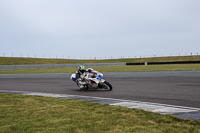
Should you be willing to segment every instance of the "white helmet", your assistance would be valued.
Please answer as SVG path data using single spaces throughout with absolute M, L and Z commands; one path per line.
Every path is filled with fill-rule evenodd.
M 78 72 L 81 74 L 82 74 L 86 71 L 85 66 L 79 66 Z

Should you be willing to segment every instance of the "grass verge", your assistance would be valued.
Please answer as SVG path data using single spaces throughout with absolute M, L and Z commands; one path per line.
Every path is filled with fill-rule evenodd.
M 79 133 L 86 132 L 153 132 L 151 133 L 159 132 L 175 132 L 173 133 L 182 132 L 200 132 L 200 122 L 192 120 L 183 120 L 173 116 L 169 115 L 162 115 L 137 109 L 131 109 L 119 106 L 111 106 L 107 104 L 101 105 L 101 104 L 75 100 L 65 99 L 58 99 L 49 97 L 31 96 L 24 95 L 6 94 L 0 93 L 0 131 L 3 132 L 75 132 Z
M 10 57 L 0 57 L 0 65 L 27 65 L 44 64 L 69 64 L 86 63 L 114 63 L 118 62 L 135 63 L 153 62 L 165 62 L 182 61 L 200 61 L 200 55 L 195 55 L 197 56 L 178 56 L 166 57 L 162 57 L 144 58 L 137 58 L 119 59 L 113 59 L 95 60 L 82 60 L 64 59 L 48 59 L 32 58 L 28 58 Z
M 101 72 L 130 72 L 153 71 L 187 71 L 196 70 L 200 70 L 200 64 L 172 64 L 170 65 L 146 65 L 148 66 L 143 65 L 125 66 L 110 66 L 92 67 L 92 68 Z M 0 70 L 0 74 L 19 74 L 36 73 L 73 73 L 77 71 L 77 67 L 72 67 L 74 68 L 57 68 L 39 69 L 27 69 L 9 70 Z

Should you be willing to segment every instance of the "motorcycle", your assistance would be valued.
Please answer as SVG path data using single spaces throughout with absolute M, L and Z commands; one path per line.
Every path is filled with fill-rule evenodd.
M 103 74 L 97 71 L 93 71 L 89 73 L 89 72 L 86 73 L 83 79 L 83 80 L 86 84 L 84 86 L 85 90 L 92 89 L 102 89 L 110 91 L 112 90 L 112 85 L 110 83 L 103 79 Z M 77 83 L 76 75 L 77 74 L 73 73 L 70 78 L 72 80 Z

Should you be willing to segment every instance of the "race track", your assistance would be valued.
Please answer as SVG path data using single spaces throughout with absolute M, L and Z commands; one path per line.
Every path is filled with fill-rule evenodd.
M 128 72 L 108 73 L 104 73 L 104 78 L 113 85 L 113 91 L 92 90 L 81 92 L 75 83 L 69 79 L 70 75 L 69 73 L 63 74 L 0 74 L 0 90 L 13 91 L 25 91 L 36 92 L 55 93 L 59 94 L 80 95 L 98 97 L 110 98 L 140 101 L 158 103 L 183 106 L 191 107 L 200 108 L 200 71 L 174 71 L 170 72 Z

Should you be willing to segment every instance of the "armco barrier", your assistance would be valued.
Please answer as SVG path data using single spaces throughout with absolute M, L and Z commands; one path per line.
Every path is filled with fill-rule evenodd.
M 73 67 L 77 67 L 81 65 L 83 65 L 87 67 L 102 66 L 124 66 L 127 64 L 123 62 L 121 63 L 94 63 L 78 64 L 50 64 L 34 65 L 0 65 L 0 70 L 6 70 L 21 69 L 33 69 L 48 68 L 62 68 Z
M 126 63 L 126 65 L 153 65 L 166 64 L 199 64 L 200 62 L 200 61 L 178 61 L 174 62 L 151 62 L 137 63 Z

